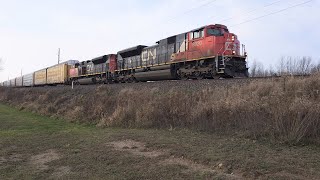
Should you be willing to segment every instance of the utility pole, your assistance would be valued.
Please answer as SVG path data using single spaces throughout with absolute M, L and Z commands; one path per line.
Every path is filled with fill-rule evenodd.
M 58 50 L 58 64 L 60 64 L 60 47 Z

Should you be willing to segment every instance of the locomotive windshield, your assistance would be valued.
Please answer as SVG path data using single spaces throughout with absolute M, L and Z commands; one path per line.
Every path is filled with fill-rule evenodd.
M 223 31 L 220 29 L 208 29 L 207 32 L 208 35 L 211 36 L 223 36 Z

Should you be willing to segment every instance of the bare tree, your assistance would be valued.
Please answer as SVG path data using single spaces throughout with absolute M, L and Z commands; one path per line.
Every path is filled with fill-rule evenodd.
M 278 69 L 278 74 L 281 75 L 307 75 L 311 73 L 311 70 L 313 66 L 312 63 L 312 58 L 310 57 L 293 57 L 287 56 L 289 57 L 282 57 L 279 62 Z
M 257 63 L 257 68 L 256 77 L 265 77 L 266 75 L 266 71 L 263 64 L 260 62 Z
M 312 66 L 311 71 L 312 74 L 319 73 L 320 73 L 320 60 L 318 60 L 318 62 Z
M 250 68 L 250 76 L 252 77 L 256 77 L 257 71 L 257 62 L 258 61 L 254 60 Z
M 285 57 L 281 57 L 280 62 L 279 60 L 279 64 L 277 68 L 278 69 L 278 73 L 280 76 L 285 75 L 286 70 L 285 67 L 285 63 L 286 65 L 285 61 Z
M 299 61 L 298 70 L 298 74 L 301 75 L 306 75 L 311 73 L 312 61 L 311 57 L 302 57 Z
M 269 68 L 269 69 L 264 67 L 264 64 L 256 60 L 254 60 L 250 67 L 250 76 L 253 77 L 264 77 L 273 76 L 277 73 L 273 70 L 273 66 L 271 64 Z
M 275 71 L 273 65 L 270 64 L 269 67 L 269 69 L 265 71 L 267 71 L 267 76 L 277 76 L 277 74 L 276 69 Z

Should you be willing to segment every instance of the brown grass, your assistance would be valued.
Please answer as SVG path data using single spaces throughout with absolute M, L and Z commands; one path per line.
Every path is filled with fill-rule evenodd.
M 265 141 L 258 141 L 241 137 L 217 135 L 213 133 L 201 133 L 187 129 L 168 131 L 170 130 L 146 129 L 102 128 L 96 128 L 92 126 L 72 124 L 53 118 L 19 110 L 0 103 L 0 179 L 50 179 L 184 179 L 262 179 L 320 179 L 320 146 L 315 145 L 301 146 L 291 146 Z M 38 88 L 38 92 L 43 90 Z
M 58 88 L 46 90 L 33 88 L 29 89 L 0 89 L 0 100 L 15 105 L 46 115 L 63 117 L 73 121 L 83 122 L 105 127 L 146 128 L 188 128 L 221 134 L 239 134 L 254 138 L 271 138 L 283 142 L 294 143 L 319 142 L 320 132 L 320 74 L 304 78 L 292 78 L 257 80 L 242 86 L 237 85 L 231 86 L 208 87 L 201 90 L 178 89 L 173 87 L 161 88 L 149 88 L 147 83 L 143 89 L 125 88 L 116 91 L 108 86 L 101 86 L 90 92 L 79 90 L 72 91 Z

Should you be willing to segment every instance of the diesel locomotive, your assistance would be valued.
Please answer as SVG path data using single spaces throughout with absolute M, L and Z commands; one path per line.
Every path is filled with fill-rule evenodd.
M 149 81 L 162 80 L 185 79 L 197 79 L 221 77 L 229 78 L 236 77 L 248 77 L 248 72 L 245 48 L 239 41 L 237 35 L 230 33 L 227 27 L 223 25 L 216 24 L 206 26 L 184 33 L 166 38 L 158 41 L 156 45 L 147 47 L 147 46 L 140 45 L 120 51 L 116 54 L 111 54 L 75 65 L 75 67 L 70 69 L 70 81 L 75 81 L 80 83 L 113 82 L 126 82 Z
M 64 77 L 59 78 L 57 77 L 47 77 L 46 84 L 53 84 L 47 82 L 60 82 L 57 84 L 68 84 L 75 83 L 82 84 L 131 82 L 148 81 L 173 80 L 201 79 L 206 78 L 221 78 L 248 77 L 248 71 L 246 59 L 247 55 L 244 45 L 241 45 L 236 34 L 231 33 L 225 25 L 217 24 L 213 25 L 208 25 L 191 31 L 166 38 L 159 41 L 154 46 L 148 46 L 140 45 L 120 51 L 116 54 L 109 54 L 91 60 L 69 64 L 60 69 L 65 72 Z M 57 78 L 64 81 L 48 81 L 48 79 L 54 79 Z M 52 75 L 60 75 L 64 73 L 51 73 Z M 44 75 L 50 75 L 47 71 Z M 36 75 L 33 80 L 36 81 Z M 48 68 L 43 70 L 48 71 Z

